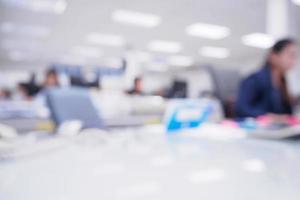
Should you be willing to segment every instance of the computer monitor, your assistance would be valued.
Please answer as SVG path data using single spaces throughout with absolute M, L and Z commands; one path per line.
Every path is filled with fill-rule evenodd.
M 46 93 L 47 100 L 52 117 L 54 121 L 57 126 L 61 125 L 64 122 L 72 120 L 80 120 L 83 124 L 83 128 L 103 128 L 103 124 L 99 114 L 92 102 L 90 96 L 88 89 L 84 88 L 73 87 L 71 88 L 63 88 L 49 89 Z

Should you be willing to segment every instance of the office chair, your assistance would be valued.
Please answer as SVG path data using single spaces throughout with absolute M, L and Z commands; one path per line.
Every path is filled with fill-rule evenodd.
M 211 76 L 214 87 L 214 93 L 216 96 L 221 102 L 224 110 L 225 116 L 231 118 L 235 117 L 235 113 L 234 110 L 236 98 L 238 94 L 239 83 L 241 79 L 241 77 L 239 71 L 231 69 L 222 69 L 211 66 L 206 66 L 206 70 L 210 75 Z
M 187 97 L 187 93 L 188 85 L 186 81 L 174 80 L 171 88 L 167 93 L 166 97 L 169 98 L 185 98 Z
M 103 128 L 103 124 L 98 112 L 94 106 L 90 98 L 90 95 L 88 90 L 84 88 L 73 87 L 71 88 L 57 88 L 46 91 L 46 97 L 52 117 L 57 127 L 58 126 L 65 122 L 73 120 L 78 120 L 82 122 L 83 128 Z

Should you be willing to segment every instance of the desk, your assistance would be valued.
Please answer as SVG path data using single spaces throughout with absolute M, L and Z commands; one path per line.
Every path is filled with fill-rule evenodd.
M 300 141 L 281 141 L 259 140 L 240 137 L 223 140 L 201 137 L 191 137 L 191 134 L 182 134 L 167 136 L 160 127 L 146 127 L 131 129 L 122 129 L 106 135 L 95 134 L 85 135 L 69 138 L 53 138 L 53 140 L 60 141 L 62 145 L 54 150 L 41 152 L 31 156 L 0 161 L 0 194 L 1 200 L 54 200 L 73 200 L 86 199 L 93 200 L 136 199 L 140 200 L 165 199 L 180 200 L 184 199 L 195 200 L 203 199 L 218 200 L 240 200 L 266 199 L 279 200 L 285 199 L 294 200 L 300 199 Z
M 0 119 L 0 123 L 3 124 L 13 127 L 18 133 L 23 134 L 24 134 L 31 131 L 42 130 L 53 131 L 54 129 L 54 124 L 50 119 L 38 118 L 12 118 L 10 119 Z

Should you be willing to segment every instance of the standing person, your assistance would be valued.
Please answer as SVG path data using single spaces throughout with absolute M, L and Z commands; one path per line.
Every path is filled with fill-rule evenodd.
M 280 116 L 292 114 L 292 106 L 293 100 L 288 90 L 286 78 L 287 72 L 295 66 L 297 60 L 298 48 L 296 42 L 291 39 L 283 39 L 274 44 L 274 45 L 271 49 L 265 65 L 257 72 L 251 75 L 241 82 L 236 107 L 236 113 L 238 117 L 256 117 L 269 114 L 270 115 L 279 117 Z

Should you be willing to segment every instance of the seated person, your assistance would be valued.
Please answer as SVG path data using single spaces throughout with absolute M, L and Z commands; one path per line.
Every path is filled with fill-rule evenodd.
M 22 83 L 24 82 L 17 84 L 16 92 L 14 96 L 14 99 L 17 100 L 23 100 L 28 101 L 32 100 L 32 97 L 29 92 L 29 87 L 27 83 Z
M 46 90 L 49 89 L 57 87 L 59 87 L 59 80 L 57 72 L 56 73 L 55 69 L 49 69 L 46 73 L 45 78 L 40 91 L 39 92 L 35 97 L 35 101 L 42 105 L 46 105 L 46 101 L 45 96 Z
M 127 91 L 128 94 L 133 95 L 143 95 L 142 88 L 142 83 L 143 85 L 142 78 L 138 77 L 134 79 L 134 86 L 131 90 Z
M 43 85 L 43 89 L 51 88 L 54 87 L 58 87 L 59 85 L 59 81 L 57 72 L 53 69 L 49 69 L 46 73 L 46 75 Z
M 11 91 L 7 89 L 0 89 L 0 100 L 7 100 L 11 99 Z
M 236 107 L 236 113 L 238 117 L 256 117 L 264 115 L 269 115 L 275 117 L 292 114 L 292 109 L 293 99 L 288 90 L 286 76 L 287 72 L 296 64 L 298 51 L 296 42 L 291 39 L 284 39 L 279 41 L 272 47 L 268 56 L 266 64 L 257 72 L 251 75 L 241 82 Z

